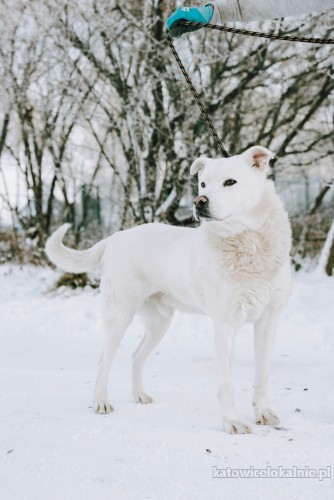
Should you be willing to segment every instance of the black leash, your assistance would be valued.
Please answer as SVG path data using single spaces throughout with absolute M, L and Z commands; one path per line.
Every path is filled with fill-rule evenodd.
M 179 25 L 198 27 L 238 34 L 248 36 L 278 40 L 283 40 L 293 42 L 297 42 L 319 44 L 334 44 L 334 39 L 302 37 L 286 35 L 281 35 L 269 33 L 264 33 L 240 29 L 219 25 L 188 21 L 184 21 Z M 167 41 L 187 83 L 210 129 L 212 134 L 216 141 L 221 151 L 223 157 L 227 158 L 229 156 L 203 104 L 201 99 L 194 86 L 176 50 L 169 33 L 167 33 Z
M 334 39 L 316 38 L 305 37 L 273 34 L 274 33 L 265 33 L 234 28 L 221 25 L 209 24 L 197 22 L 187 21 L 182 21 L 181 25 L 187 26 L 191 26 L 227 32 L 249 36 L 261 38 L 265 38 L 278 40 L 282 40 L 294 42 L 310 43 L 319 44 L 334 44 Z
M 212 134 L 220 148 L 223 157 L 227 158 L 229 156 L 209 116 L 207 111 L 204 106 L 201 99 L 194 86 L 175 48 L 171 38 L 167 32 L 167 41 L 178 64 L 189 87 L 210 129 Z

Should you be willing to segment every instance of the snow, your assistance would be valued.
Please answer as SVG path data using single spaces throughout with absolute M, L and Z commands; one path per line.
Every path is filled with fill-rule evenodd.
M 236 348 L 235 376 L 236 398 L 241 418 L 252 424 L 253 435 L 230 435 L 222 433 L 216 390 L 213 332 L 209 318 L 177 314 L 169 333 L 149 360 L 145 374 L 147 391 L 157 401 L 152 405 L 139 405 L 132 402 L 130 380 L 131 354 L 143 333 L 139 319 L 135 319 L 124 339 L 112 370 L 110 393 L 115 412 L 107 416 L 95 415 L 91 408 L 97 361 L 102 341 L 98 290 L 71 291 L 65 290 L 49 291 L 59 273 L 48 269 L 5 265 L 0 267 L 0 457 L 0 500 L 79 499 L 155 499 L 215 500 L 220 499 L 334 499 L 334 479 L 297 478 L 213 478 L 213 467 L 260 468 L 271 466 L 325 468 L 333 465 L 334 449 L 334 362 L 334 279 L 314 274 L 295 275 L 294 293 L 281 321 L 272 364 L 270 391 L 272 407 L 281 417 L 280 429 L 254 425 L 251 403 L 253 368 L 252 336 L 249 326 L 239 335 Z

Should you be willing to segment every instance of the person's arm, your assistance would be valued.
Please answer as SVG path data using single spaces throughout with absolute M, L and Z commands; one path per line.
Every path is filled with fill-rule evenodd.
M 255 20 L 273 19 L 281 17 L 298 16 L 315 12 L 318 13 L 334 8 L 334 0 L 215 0 L 201 7 L 186 7 L 180 8 L 171 15 L 167 20 L 167 28 L 171 36 L 175 37 L 179 37 L 184 33 L 199 29 L 199 27 L 182 26 L 182 21 L 193 21 L 203 23 L 223 24 L 230 21 L 240 21 L 245 22 Z
M 214 15 L 211 22 L 215 24 L 219 24 L 230 21 L 243 21 L 245 22 L 255 20 L 273 19 L 281 17 L 296 16 L 312 13 L 319 13 L 329 9 L 334 8 L 334 0 L 218 0 L 211 2 L 214 6 Z

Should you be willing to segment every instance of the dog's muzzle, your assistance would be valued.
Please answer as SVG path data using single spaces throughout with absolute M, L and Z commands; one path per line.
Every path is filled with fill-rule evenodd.
M 194 206 L 196 213 L 197 216 L 201 217 L 210 217 L 209 210 L 208 212 L 209 201 L 207 197 L 203 195 L 199 195 L 201 196 L 197 196 L 194 200 Z
M 203 209 L 208 202 L 208 198 L 206 196 L 202 195 L 201 196 L 197 196 L 194 200 L 194 202 L 196 209 L 200 210 Z

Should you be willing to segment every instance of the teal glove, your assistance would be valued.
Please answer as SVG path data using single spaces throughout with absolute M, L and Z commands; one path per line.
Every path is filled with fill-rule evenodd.
M 189 7 L 180 8 L 173 13 L 167 20 L 166 25 L 167 25 L 167 29 L 171 37 L 178 37 L 182 36 L 182 34 L 200 29 L 200 27 L 188 26 L 180 26 L 181 21 L 189 21 L 205 23 L 209 23 L 213 16 L 214 8 L 212 4 L 208 4 L 203 7 L 195 8 Z

